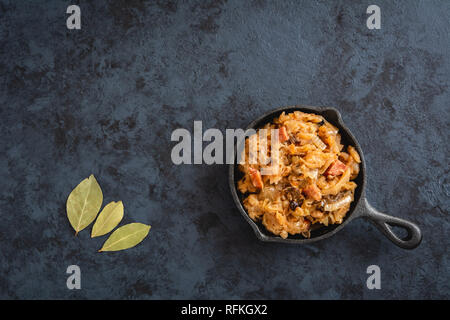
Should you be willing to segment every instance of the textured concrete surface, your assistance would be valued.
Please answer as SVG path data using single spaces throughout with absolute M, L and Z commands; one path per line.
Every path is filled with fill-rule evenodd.
M 450 1 L 209 1 L 176 2 L 100 1 L 0 1 L 0 298 L 112 298 L 147 299 L 170 298 L 326 298 L 355 299 L 449 298 L 449 149 Z M 368 170 L 368 199 L 380 210 L 419 223 L 425 237 L 419 249 L 404 252 L 389 242 L 369 222 L 356 220 L 334 237 L 313 245 L 293 246 L 260 243 L 235 208 L 227 186 L 227 167 L 223 165 L 174 166 L 170 159 L 170 133 L 179 126 L 192 130 L 194 120 L 202 120 L 205 128 L 213 127 L 221 129 L 242 127 L 262 113 L 276 107 L 294 104 L 325 105 L 337 107 L 365 150 Z M 66 217 L 65 200 L 72 189 L 92 172 L 98 179 L 107 202 L 121 199 L 125 206 L 124 223 L 136 221 L 153 225 L 148 238 L 139 246 L 123 252 L 96 254 L 106 237 L 90 239 L 88 229 L 75 237 Z M 82 30 L 66 30 L 66 6 L 79 2 L 82 13 Z M 370 3 L 382 7 L 382 30 L 367 30 L 365 10 Z M 373 263 L 381 267 L 382 290 L 369 291 L 366 287 L 366 268 Z M 66 268 L 73 263 L 81 266 L 82 290 L 66 289 Z

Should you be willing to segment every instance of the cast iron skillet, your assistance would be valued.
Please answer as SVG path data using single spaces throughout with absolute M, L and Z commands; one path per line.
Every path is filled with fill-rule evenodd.
M 290 243 L 303 244 L 315 242 L 330 237 L 342 229 L 352 220 L 358 218 L 363 217 L 369 220 L 391 241 L 398 246 L 405 249 L 413 249 L 419 245 L 422 239 L 421 231 L 417 225 L 409 221 L 395 217 L 379 212 L 368 203 L 365 193 L 366 177 L 366 168 L 363 154 L 360 145 L 350 131 L 343 122 L 340 114 L 336 109 L 327 107 L 316 107 L 299 105 L 297 106 L 284 107 L 269 112 L 252 122 L 246 129 L 258 129 L 278 116 L 283 112 L 289 113 L 297 110 L 305 112 L 318 114 L 322 116 L 338 128 L 341 135 L 341 140 L 344 145 L 351 145 L 356 148 L 361 158 L 360 171 L 358 177 L 354 180 L 358 186 L 355 191 L 355 196 L 350 208 L 342 224 L 337 225 L 321 226 L 311 230 L 311 238 L 305 238 L 301 235 L 290 236 L 284 239 L 271 233 L 259 222 L 255 222 L 249 217 L 242 204 L 243 196 L 236 188 L 237 182 L 242 176 L 237 164 L 229 164 L 229 182 L 233 198 L 240 212 L 253 229 L 260 240 L 270 242 Z M 403 228 L 407 231 L 407 235 L 402 238 L 394 233 L 392 226 Z

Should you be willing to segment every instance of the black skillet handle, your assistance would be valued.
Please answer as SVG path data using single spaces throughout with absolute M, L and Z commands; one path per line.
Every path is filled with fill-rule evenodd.
M 379 230 L 391 241 L 398 246 L 404 249 L 414 249 L 420 244 L 422 239 L 422 235 L 421 231 L 417 225 L 409 221 L 388 215 L 380 212 L 374 208 L 368 203 L 367 199 L 364 198 L 363 201 L 364 201 L 361 216 L 367 218 L 376 225 Z M 395 234 L 391 227 L 392 226 L 401 227 L 407 231 L 406 237 L 402 238 Z

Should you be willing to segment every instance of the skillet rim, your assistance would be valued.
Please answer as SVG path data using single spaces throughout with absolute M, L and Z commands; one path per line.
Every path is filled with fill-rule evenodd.
M 242 204 L 237 191 L 235 177 L 237 150 L 237 141 L 234 145 L 234 152 L 233 163 L 229 163 L 229 169 L 228 176 L 230 189 L 234 202 L 244 219 L 249 223 L 258 239 L 264 242 L 289 243 L 292 244 L 306 244 L 322 240 L 332 236 L 344 228 L 352 220 L 361 216 L 362 212 L 361 207 L 363 206 L 365 197 L 366 175 L 366 167 L 363 153 L 359 143 L 348 127 L 345 124 L 339 111 L 335 107 L 319 106 L 297 105 L 291 105 L 277 108 L 266 112 L 254 120 L 247 126 L 245 130 L 252 129 L 256 129 L 266 122 L 262 122 L 269 117 L 272 119 L 283 112 L 292 112 L 297 110 L 308 113 L 317 113 L 321 115 L 326 112 L 332 112 L 336 118 L 336 121 L 331 120 L 324 116 L 325 119 L 334 125 L 339 124 L 339 130 L 343 129 L 351 141 L 353 146 L 357 149 L 361 159 L 361 163 L 359 175 L 362 175 L 361 179 L 362 183 L 357 186 L 359 197 L 353 201 L 354 205 L 346 215 L 344 221 L 333 229 L 313 238 L 290 238 L 291 235 L 284 239 L 276 235 L 267 235 L 262 232 L 259 225 L 251 219 Z

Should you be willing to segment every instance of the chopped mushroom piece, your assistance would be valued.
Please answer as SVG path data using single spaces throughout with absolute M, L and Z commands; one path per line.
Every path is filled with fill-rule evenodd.
M 288 135 L 286 127 L 285 128 L 284 126 L 279 128 L 279 141 L 282 142 L 289 140 L 289 135 Z
M 339 160 L 335 160 L 328 168 L 325 172 L 324 175 L 328 176 L 329 177 L 333 177 L 341 175 L 344 173 L 347 167 L 346 165 Z
M 290 208 L 292 211 L 296 211 L 294 210 L 300 205 L 295 201 L 290 201 Z
M 321 200 L 322 196 L 320 189 L 314 184 L 310 184 L 310 185 L 303 189 L 303 193 L 309 198 L 313 199 L 317 201 Z
M 351 194 L 348 194 L 336 201 L 328 203 L 324 206 L 324 210 L 327 211 L 334 211 L 339 209 L 343 207 L 352 202 L 353 199 L 352 198 Z
M 262 189 L 264 186 L 262 179 L 262 177 L 260 171 L 250 167 L 249 169 L 249 173 L 253 186 L 259 189 Z

